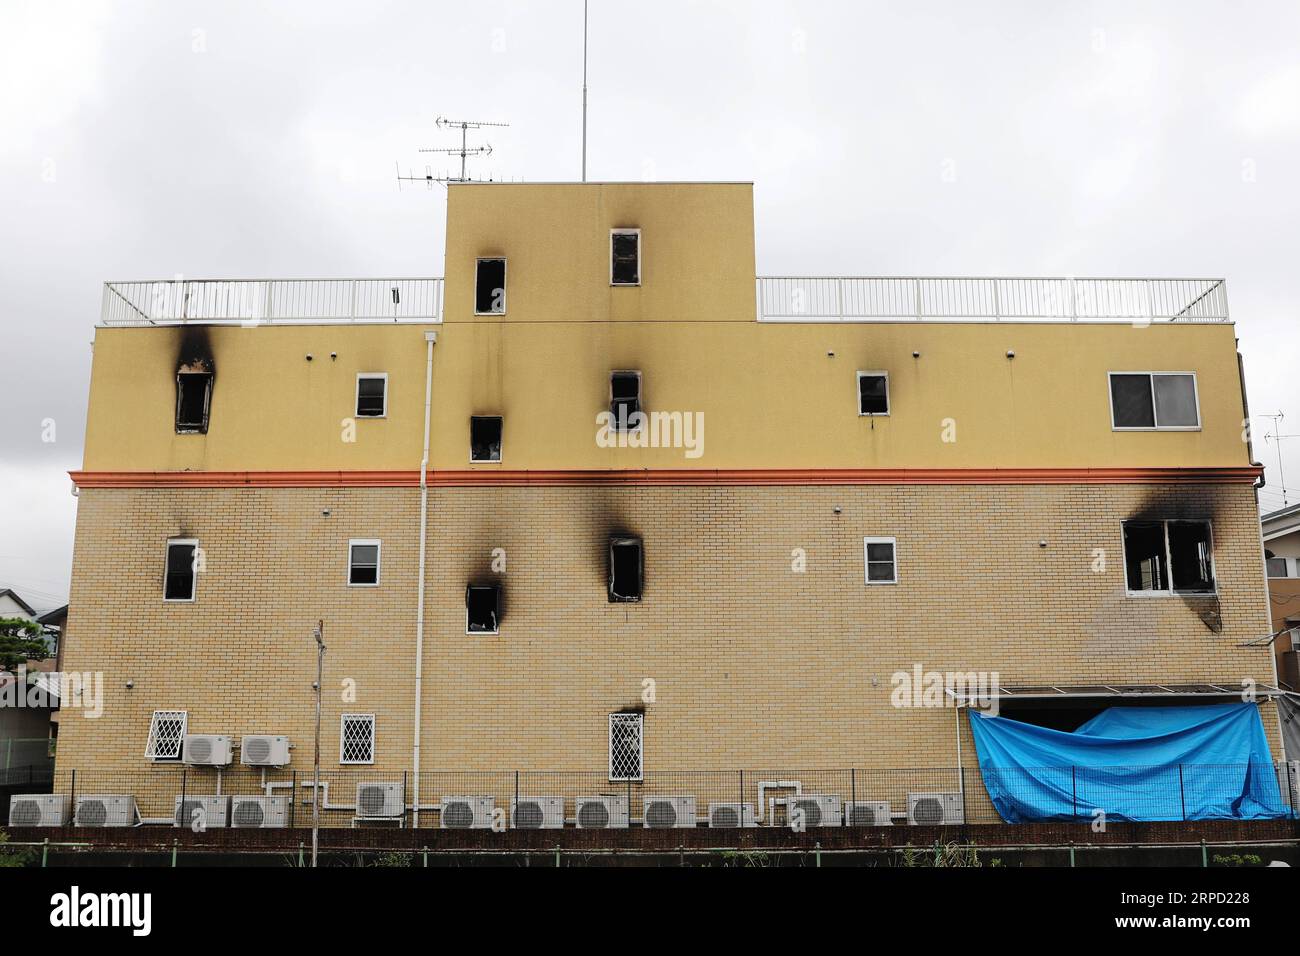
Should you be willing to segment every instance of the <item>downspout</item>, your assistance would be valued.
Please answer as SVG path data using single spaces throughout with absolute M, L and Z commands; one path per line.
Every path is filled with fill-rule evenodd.
M 412 822 L 413 829 L 419 826 L 421 749 L 422 692 L 422 671 L 424 628 L 426 549 L 428 502 L 427 474 L 429 459 L 433 351 L 438 332 L 426 329 L 425 338 L 427 347 L 422 459 L 420 465 L 420 508 L 418 562 L 414 698 Z

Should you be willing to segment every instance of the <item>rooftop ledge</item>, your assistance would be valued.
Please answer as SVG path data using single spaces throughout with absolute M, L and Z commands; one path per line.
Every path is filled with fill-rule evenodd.
M 952 322 L 1225 323 L 1230 321 L 1224 279 L 1151 278 L 1003 277 L 803 277 L 773 276 L 756 278 L 757 321 L 774 322 L 881 322 L 926 321 Z M 443 278 L 256 279 L 252 280 L 186 279 L 107 282 L 104 286 L 101 323 L 108 326 L 206 324 L 437 323 L 443 318 Z

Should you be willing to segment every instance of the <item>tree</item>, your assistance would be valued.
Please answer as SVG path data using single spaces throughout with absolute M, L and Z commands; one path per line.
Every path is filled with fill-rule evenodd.
M 38 660 L 47 656 L 48 646 L 43 635 L 43 629 L 37 622 L 20 618 L 0 618 L 0 667 L 15 672 L 17 667 L 26 663 L 29 659 Z

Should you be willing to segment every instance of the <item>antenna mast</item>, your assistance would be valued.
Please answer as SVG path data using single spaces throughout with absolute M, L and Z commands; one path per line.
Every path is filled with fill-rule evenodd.
M 583 77 L 582 100 L 582 182 L 587 182 L 587 104 L 588 96 L 587 75 L 588 23 L 588 0 L 584 0 L 583 51 Z
M 1281 489 L 1284 509 L 1289 506 L 1288 493 L 1283 468 L 1282 441 L 1287 439 L 1300 438 L 1300 435 L 1289 434 L 1285 435 L 1280 433 L 1279 426 L 1285 415 L 1280 411 L 1275 414 L 1266 414 L 1259 417 L 1273 419 L 1273 429 L 1271 433 L 1266 433 L 1264 439 L 1266 443 L 1272 441 L 1276 443 L 1277 448 L 1279 479 Z
M 489 127 L 509 127 L 509 123 L 483 121 L 473 121 L 453 120 L 440 116 L 435 120 L 438 128 L 461 129 L 462 141 L 460 147 L 434 148 L 422 148 L 418 152 L 427 153 L 441 153 L 460 156 L 460 176 L 434 176 L 428 165 L 423 177 L 409 173 L 403 177 L 398 166 L 397 178 L 399 185 L 403 181 L 423 181 L 432 189 L 432 183 L 436 182 L 444 184 L 454 182 L 483 182 L 467 176 L 467 158 L 472 157 L 493 155 L 493 147 L 489 144 L 470 147 L 467 141 L 468 130 Z

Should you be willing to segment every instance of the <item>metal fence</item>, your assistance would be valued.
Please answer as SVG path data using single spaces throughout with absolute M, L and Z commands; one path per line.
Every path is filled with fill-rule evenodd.
M 443 303 L 443 280 L 439 278 L 349 278 L 341 279 L 173 280 L 105 282 L 100 322 L 106 325 L 230 324 L 288 324 L 410 322 L 441 322 Z
M 511 771 L 424 772 L 417 778 L 408 772 L 351 768 L 320 773 L 320 820 L 323 827 L 394 825 L 432 827 L 464 829 L 701 826 L 849 826 L 995 824 L 1003 821 L 985 790 L 981 772 L 970 768 L 805 770 L 651 771 L 640 781 L 611 781 L 603 772 Z M 68 808 L 93 823 L 89 803 L 101 823 L 115 812 L 114 825 L 302 827 L 312 824 L 313 773 L 237 766 L 220 769 L 176 766 L 126 771 L 60 771 L 44 791 L 68 795 Z M 1155 777 L 1156 783 L 1126 795 L 1127 804 L 1150 808 L 1152 819 L 1170 819 L 1168 807 L 1189 806 L 1184 796 L 1215 788 L 1231 793 L 1252 775 L 1277 776 L 1282 801 L 1292 816 L 1300 809 L 1300 781 L 1289 766 L 1263 767 L 1244 765 L 1183 765 Z M 1143 767 L 1088 768 L 993 769 L 1002 793 L 1038 795 L 1046 784 L 1065 800 L 1073 793 L 1074 812 L 1053 819 L 1091 822 L 1098 795 Z
M 756 288 L 759 321 L 902 321 L 907 320 L 1045 322 L 1228 322 L 1229 317 L 1225 283 L 1223 279 L 946 277 L 758 277 Z

